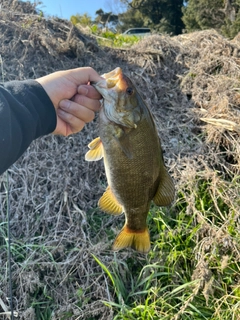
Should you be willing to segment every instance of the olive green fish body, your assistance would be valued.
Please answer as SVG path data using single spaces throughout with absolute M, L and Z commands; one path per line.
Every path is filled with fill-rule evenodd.
M 106 82 L 95 84 L 95 88 L 102 94 L 104 100 L 103 107 L 100 112 L 100 138 L 97 138 L 89 144 L 90 151 L 86 154 L 86 160 L 98 160 L 103 157 L 108 184 L 109 186 L 99 201 L 99 206 L 105 211 L 112 214 L 116 214 L 125 213 L 126 221 L 124 227 L 115 241 L 112 249 L 117 250 L 127 247 L 131 247 L 143 253 L 148 252 L 150 248 L 150 241 L 146 221 L 150 205 L 152 200 L 158 205 L 166 206 L 172 202 L 174 197 L 174 188 L 172 180 L 166 170 L 164 164 L 160 142 L 152 116 L 148 108 L 132 83 L 130 79 L 123 75 L 121 69 L 117 68 L 108 74 L 104 75 Z
M 151 201 L 156 193 L 160 180 L 160 173 L 163 163 L 159 139 L 155 131 L 155 127 L 150 123 L 149 114 L 145 114 L 143 109 L 141 121 L 137 122 L 137 128 L 124 131 L 119 125 L 113 123 L 103 116 L 100 117 L 100 137 L 103 145 L 105 170 L 106 171 L 108 183 L 118 201 L 123 207 L 127 220 L 129 228 L 133 230 L 144 230 L 146 227 L 146 219 L 149 209 Z M 121 147 L 119 143 L 123 143 L 123 148 L 127 145 L 128 156 Z M 115 138 L 119 136 L 120 134 L 120 138 Z

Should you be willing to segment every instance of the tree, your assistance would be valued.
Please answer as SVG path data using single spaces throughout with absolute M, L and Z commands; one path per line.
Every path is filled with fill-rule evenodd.
M 226 18 L 225 17 L 225 22 L 221 29 L 221 30 L 224 35 L 229 37 L 232 38 L 237 35 L 240 31 L 240 0 L 226 0 L 225 3 L 224 11 Z
M 174 35 L 182 33 L 184 26 L 182 19 L 182 9 L 184 1 L 182 0 L 131 0 L 133 1 L 125 0 L 120 0 L 123 2 L 128 4 L 132 9 L 140 12 L 144 21 L 145 26 L 148 26 L 163 32 L 174 34 Z
M 190 31 L 201 30 L 212 28 L 217 29 L 225 35 L 230 37 L 234 37 L 240 30 L 240 0 L 189 0 L 186 6 L 183 10 L 183 21 L 188 32 Z
M 121 14 L 119 14 L 119 23 L 118 30 L 122 32 L 130 28 L 138 27 L 142 27 L 147 26 L 147 22 L 145 26 L 145 21 L 140 11 L 134 9 L 130 7 L 127 11 Z
M 185 25 L 186 30 L 189 31 L 201 30 L 205 29 L 214 28 L 218 29 L 222 26 L 224 18 L 224 13 L 219 10 L 223 9 L 224 1 L 225 0 L 189 0 L 186 7 L 183 10 L 183 21 Z
M 100 9 L 96 11 L 97 18 L 96 16 L 95 21 L 95 22 L 102 25 L 105 28 L 108 24 L 112 24 L 114 25 L 118 23 L 118 15 L 116 15 L 111 12 L 105 12 L 101 9 Z
M 80 24 L 83 26 L 87 26 L 91 25 L 92 21 L 90 16 L 86 13 L 82 15 L 79 14 L 73 15 L 70 17 L 70 21 L 75 25 L 79 23 Z

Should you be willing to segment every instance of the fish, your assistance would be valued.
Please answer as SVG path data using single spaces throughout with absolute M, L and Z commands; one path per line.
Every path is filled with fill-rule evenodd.
M 85 156 L 85 160 L 90 161 L 97 161 L 103 158 L 108 185 L 102 196 L 98 201 L 98 205 L 102 211 L 115 215 L 125 214 L 125 222 L 124 226 L 115 240 L 112 249 L 116 251 L 129 247 L 141 253 L 148 253 L 151 247 L 150 238 L 147 222 L 147 218 L 152 200 L 158 206 L 168 206 L 173 202 L 175 194 L 174 184 L 164 164 L 163 156 L 160 139 L 158 135 L 152 114 L 131 80 L 122 71 L 118 66 L 117 68 L 108 73 L 101 75 L 102 79 L 96 83 L 91 83 L 102 96 L 103 100 L 102 106 L 99 113 L 99 137 L 96 137 L 88 146 L 89 150 Z

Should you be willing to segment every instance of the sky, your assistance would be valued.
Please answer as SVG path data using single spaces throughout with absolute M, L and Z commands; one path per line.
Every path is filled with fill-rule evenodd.
M 43 3 L 37 6 L 38 9 L 42 10 L 45 15 L 57 16 L 64 19 L 70 19 L 71 15 L 88 13 L 93 19 L 97 10 L 101 8 L 105 12 L 112 12 L 116 14 L 120 12 L 121 8 L 120 0 L 39 0 Z M 35 0 L 31 0 L 31 2 L 38 2 Z

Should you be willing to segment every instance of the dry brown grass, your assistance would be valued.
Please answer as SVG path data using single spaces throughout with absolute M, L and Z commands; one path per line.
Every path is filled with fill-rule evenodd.
M 145 39 L 129 50 L 100 48 L 90 36 L 81 32 L 65 20 L 40 18 L 30 11 L 21 13 L 13 0 L 11 10 L 1 1 L 4 10 L 0 11 L 0 53 L 3 61 L 1 78 L 5 81 L 40 77 L 56 70 L 85 66 L 91 66 L 102 74 L 119 66 L 134 82 L 154 114 L 162 144 L 167 165 L 175 181 L 177 190 L 185 197 L 187 215 L 196 215 L 196 223 L 203 222 L 197 234 L 195 279 L 202 279 L 200 290 L 208 297 L 211 278 L 206 256 L 221 246 L 223 263 L 231 253 L 238 260 L 240 249 L 228 232 L 231 216 L 235 213 L 235 224 L 239 229 L 240 195 L 239 179 L 240 167 L 240 90 L 239 76 L 240 43 L 237 38 L 230 42 L 213 30 L 203 31 L 171 38 L 163 35 L 154 35 Z M 39 139 L 32 144 L 25 153 L 9 170 L 10 183 L 11 225 L 13 248 L 14 307 L 19 313 L 19 319 L 37 319 L 36 310 L 30 306 L 42 296 L 47 302 L 50 293 L 56 307 L 52 319 L 58 319 L 69 311 L 73 315 L 71 319 L 113 319 L 113 310 L 101 304 L 101 300 L 114 300 L 107 278 L 91 255 L 95 254 L 108 264 L 114 259 L 110 247 L 120 218 L 113 218 L 97 212 L 97 201 L 105 188 L 106 181 L 102 163 L 86 163 L 84 157 L 88 143 L 98 134 L 97 119 L 80 133 L 68 138 L 50 136 Z M 7 306 L 8 286 L 5 266 L 7 258 L 4 236 L 5 232 L 6 211 L 5 174 L 0 179 L 0 225 L 1 235 L 0 260 L 2 264 L 0 297 Z M 199 180 L 207 183 L 207 192 L 217 217 L 207 220 L 196 203 L 196 195 L 199 191 Z M 129 251 L 119 253 L 119 258 L 124 260 L 134 254 Z M 221 208 L 222 203 L 226 204 L 226 211 Z M 142 264 L 141 257 L 136 256 Z M 185 310 L 183 306 L 179 314 Z

